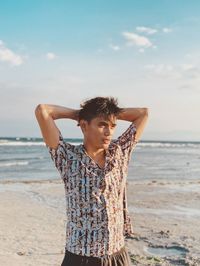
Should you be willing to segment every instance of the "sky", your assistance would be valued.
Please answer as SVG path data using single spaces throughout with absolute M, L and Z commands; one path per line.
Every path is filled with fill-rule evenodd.
M 0 137 L 42 137 L 34 112 L 37 104 L 54 104 L 76 109 L 80 109 L 80 103 L 87 99 L 98 96 L 112 96 L 118 99 L 120 107 L 149 108 L 149 117 L 140 140 L 200 141 L 200 6 L 200 1 L 196 0 L 157 0 L 153 1 L 145 0 L 136 1 L 132 0 L 115 1 L 111 0 L 64 1 L 42 0 L 28 1 L 24 0 L 16 1 L 0 1 Z M 82 132 L 75 121 L 68 119 L 57 119 L 56 123 L 65 138 L 83 138 Z M 130 122 L 118 120 L 115 137 L 119 135 L 129 126 Z

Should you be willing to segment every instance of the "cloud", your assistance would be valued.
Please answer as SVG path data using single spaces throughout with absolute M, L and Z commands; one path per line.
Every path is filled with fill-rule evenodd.
M 138 26 L 137 28 L 136 26 L 136 30 L 139 32 L 143 32 L 149 34 L 149 35 L 157 33 L 157 29 L 150 28 L 142 26 Z
M 180 69 L 182 72 L 184 77 L 190 79 L 199 79 L 200 75 L 200 70 L 199 66 L 192 64 L 182 64 L 181 66 L 180 64 Z
M 139 48 L 138 52 L 143 53 L 145 52 L 145 48 L 149 48 L 150 47 L 154 49 L 155 49 L 158 47 L 152 43 L 151 39 L 144 35 L 152 35 L 157 33 L 161 31 L 165 33 L 168 33 L 172 31 L 172 29 L 167 27 L 163 27 L 162 29 L 159 29 L 142 26 L 137 26 L 135 30 L 143 34 L 137 34 L 133 32 L 124 31 L 122 34 L 127 41 L 126 45 L 129 46 L 138 46 Z
M 110 44 L 109 46 L 112 50 L 116 51 L 120 50 L 120 47 L 117 45 Z
M 200 75 L 200 68 L 197 66 L 193 64 L 181 64 L 177 65 L 163 64 L 147 64 L 149 65 L 145 65 L 144 68 L 145 69 L 151 72 L 151 75 L 154 74 L 157 76 L 163 77 L 174 78 L 184 80 L 190 80 L 199 79 Z
M 128 46 L 135 46 L 133 45 L 146 48 L 151 47 L 152 47 L 153 44 L 151 42 L 147 37 L 143 36 L 130 32 L 124 32 L 122 33 L 125 38 L 128 42 L 127 43 Z
M 164 28 L 161 30 L 165 33 L 173 32 L 172 31 L 172 29 L 168 28 Z
M 46 54 L 46 58 L 49 60 L 53 60 L 57 57 L 54 53 L 50 52 L 49 52 Z
M 153 70 L 156 72 L 169 71 L 171 71 L 175 68 L 171 65 L 167 64 L 147 64 L 149 65 L 145 65 L 144 68 L 148 69 Z
M 23 60 L 21 56 L 15 53 L 11 50 L 6 47 L 2 40 L 0 40 L 0 61 L 5 62 L 7 62 L 14 66 L 18 66 L 22 64 L 23 62 Z
M 174 66 L 173 66 L 169 64 L 148 64 L 143 67 L 149 71 L 151 71 L 152 74 L 153 72 L 156 76 L 167 77 L 177 77 L 176 74 L 177 74 L 175 70 L 174 71 Z
M 182 64 L 181 67 L 182 69 L 187 71 L 188 70 L 194 69 L 196 67 L 192 64 Z
M 150 35 L 157 33 L 158 33 L 158 30 L 154 28 L 146 27 L 142 26 L 138 26 L 137 28 L 136 26 L 136 30 L 139 32 L 144 33 Z M 164 27 L 160 30 L 165 33 L 169 33 L 173 31 L 172 28 Z

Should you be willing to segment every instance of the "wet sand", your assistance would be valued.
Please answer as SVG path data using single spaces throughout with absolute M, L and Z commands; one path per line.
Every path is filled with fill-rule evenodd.
M 173 181 L 175 182 L 161 181 L 156 181 L 144 182 L 129 182 L 128 190 L 129 192 L 128 197 L 129 207 L 135 231 L 135 238 L 126 240 L 132 257 L 133 265 L 200 265 L 200 181 Z
M 182 181 L 184 180 L 169 181 L 165 180 L 161 181 L 152 180 L 154 181 L 128 181 L 128 206 L 136 236 L 126 239 L 126 245 L 132 261 L 134 265 L 200 265 L 200 181 Z M 29 266 L 36 265 L 41 266 L 45 265 L 60 266 L 64 256 L 65 234 L 65 225 L 66 221 L 65 212 L 64 186 L 61 180 L 58 179 L 53 181 L 15 182 L 0 182 L 0 213 L 1 217 L 0 222 L 0 265 L 10 266 L 11 265 Z

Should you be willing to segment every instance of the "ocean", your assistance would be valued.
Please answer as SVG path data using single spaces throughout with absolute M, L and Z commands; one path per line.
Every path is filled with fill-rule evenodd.
M 129 165 L 128 175 L 127 180 L 160 180 L 164 179 L 171 180 L 179 179 L 190 180 L 197 180 L 200 176 L 200 142 L 168 141 L 139 141 L 132 153 L 131 159 Z M 23 181 L 60 179 L 60 177 L 58 172 L 54 165 L 47 148 L 42 138 L 10 138 L 0 137 L 0 181 Z M 75 145 L 82 143 L 82 139 L 66 139 L 64 140 Z

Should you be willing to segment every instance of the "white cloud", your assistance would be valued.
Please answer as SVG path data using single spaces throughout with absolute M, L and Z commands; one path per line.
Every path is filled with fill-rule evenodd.
M 141 26 L 137 26 L 139 27 L 136 27 L 136 30 L 139 32 L 145 33 L 149 35 L 151 35 L 157 33 L 158 31 L 157 29 L 148 27 Z M 165 27 L 163 29 L 162 27 L 162 31 L 165 33 L 168 33 L 173 31 L 172 28 Z
M 163 75 L 161 76 L 166 75 L 164 76 L 169 75 L 170 72 L 171 74 L 174 69 L 175 68 L 171 65 L 167 64 L 148 64 L 150 65 L 145 65 L 144 68 L 152 71 L 156 74 L 159 75 Z
M 173 32 L 172 31 L 172 29 L 168 28 L 164 28 L 161 30 L 165 33 Z
M 157 76 L 164 77 L 173 78 L 181 80 L 199 80 L 200 74 L 200 67 L 196 65 L 192 64 L 181 64 L 177 65 L 163 64 L 149 64 L 144 66 L 144 69 L 150 71 L 150 75 L 154 74 Z
M 194 68 L 196 67 L 192 64 L 182 64 L 181 67 L 182 69 L 187 71 L 188 70 L 196 69 Z
M 155 29 L 142 26 L 138 26 L 137 28 L 136 26 L 136 30 L 139 32 L 143 32 L 149 34 L 149 35 L 154 34 L 158 31 Z
M 53 60 L 57 57 L 54 53 L 50 52 L 49 52 L 46 54 L 46 58 L 49 60 Z
M 170 64 L 165 64 L 159 63 L 161 64 L 153 64 L 145 65 L 144 68 L 149 71 L 145 73 L 150 77 L 153 78 L 164 78 L 170 80 L 174 80 L 180 79 L 182 78 L 182 74 L 180 70 L 181 69 L 176 66 L 174 66 Z
M 130 32 L 124 32 L 122 33 L 125 38 L 128 42 L 127 41 L 127 45 L 131 46 L 135 45 L 140 47 L 144 47 L 147 48 L 152 46 L 152 43 L 151 42 L 147 37 L 143 36 Z
M 111 45 L 109 45 L 112 50 L 116 51 L 120 50 L 120 47 L 117 45 L 109 44 Z
M 18 66 L 22 64 L 23 62 L 22 56 L 18 55 L 11 50 L 6 47 L 2 40 L 0 40 L 0 61 L 5 62 L 7 62 L 11 64 L 11 65 Z
M 165 71 L 168 70 L 166 71 L 171 71 L 173 70 L 173 66 L 168 64 L 148 64 L 150 65 L 145 65 L 144 68 L 149 69 L 155 70 L 155 72 Z
M 182 75 L 186 78 L 189 79 L 193 79 L 200 80 L 200 67 L 198 65 L 192 64 L 184 64 L 180 65 L 180 71 L 182 71 Z

